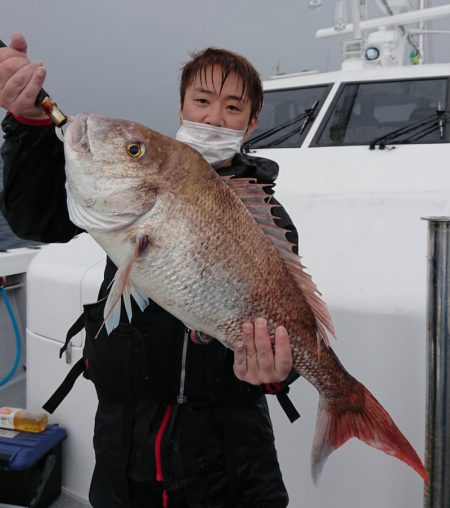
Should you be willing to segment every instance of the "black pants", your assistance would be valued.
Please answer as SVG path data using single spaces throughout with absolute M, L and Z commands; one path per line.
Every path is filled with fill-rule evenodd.
M 193 484 L 181 490 L 167 493 L 167 508 L 286 508 L 288 505 L 288 497 L 282 482 L 273 480 L 269 485 L 261 485 L 261 492 L 257 495 L 257 499 L 236 499 L 232 500 L 228 499 L 216 502 L 208 500 L 207 495 L 202 500 L 201 495 L 197 489 L 199 485 Z M 146 484 L 132 484 L 131 489 L 131 508 L 163 508 L 162 499 L 163 493 L 162 486 L 155 483 L 157 482 L 150 482 Z
M 98 389 L 99 402 L 96 418 L 94 438 L 96 461 L 89 497 L 93 508 L 163 508 L 163 494 L 168 500 L 167 508 L 285 508 L 288 504 L 288 497 L 279 468 L 270 425 L 266 426 L 265 399 L 255 407 L 236 409 L 234 418 L 232 409 L 219 406 L 195 411 L 179 406 L 178 411 L 173 411 L 174 419 L 168 426 L 170 430 L 163 447 L 162 459 L 166 466 L 166 482 L 156 482 L 154 454 L 154 440 L 164 408 L 158 403 L 149 399 L 131 401 L 120 397 L 117 393 Z M 231 418 L 231 423 L 225 433 L 221 422 Z M 230 447 L 230 439 L 234 441 L 234 435 L 239 436 L 234 445 Z M 236 453 L 229 454 L 230 448 L 236 448 Z M 245 448 L 246 439 L 250 440 L 249 447 Z M 248 428 L 255 429 L 249 436 Z
M 235 499 L 229 499 L 226 493 L 224 500 L 208 501 L 208 482 L 193 483 L 188 486 L 178 490 L 166 492 L 168 503 L 167 508 L 286 508 L 288 504 L 288 496 L 281 475 L 273 475 L 269 482 L 261 485 L 260 491 L 254 495 L 243 493 Z M 91 505 L 96 508 L 163 508 L 163 496 L 164 486 L 160 483 L 155 481 L 143 482 L 137 482 L 129 481 L 121 486 L 122 494 L 119 490 L 117 483 L 113 488 L 108 470 L 97 464 L 91 487 L 90 496 Z M 124 497 L 123 492 L 128 492 Z M 213 482 L 213 478 L 208 479 Z

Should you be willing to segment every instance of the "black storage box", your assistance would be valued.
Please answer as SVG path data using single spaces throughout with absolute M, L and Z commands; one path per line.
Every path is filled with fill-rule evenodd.
M 48 426 L 46 430 L 40 433 L 5 431 L 0 432 L 0 503 L 22 506 L 33 508 L 46 508 L 60 495 L 61 487 L 62 442 L 67 434 L 65 429 L 55 424 Z

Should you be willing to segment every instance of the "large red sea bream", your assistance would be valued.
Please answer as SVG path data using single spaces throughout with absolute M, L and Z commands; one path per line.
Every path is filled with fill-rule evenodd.
M 309 275 L 305 273 L 298 256 L 293 253 L 283 231 L 273 221 L 266 195 L 261 186 L 246 180 L 220 177 L 196 151 L 185 145 L 136 123 L 93 115 L 79 114 L 69 125 L 65 139 L 68 202 L 71 219 L 91 234 L 113 260 L 118 270 L 105 310 L 106 326 L 109 331 L 118 324 L 122 296 L 128 312 L 131 313 L 130 294 L 143 309 L 149 297 L 191 328 L 213 336 L 231 350 L 240 339 L 242 322 L 260 317 L 266 318 L 273 333 L 276 326 L 283 325 L 289 334 L 295 370 L 317 388 L 320 398 L 312 456 L 312 474 L 315 481 L 328 455 L 352 437 L 357 437 L 368 444 L 400 459 L 417 471 L 426 482 L 428 477 L 419 457 L 387 413 L 366 388 L 346 371 L 328 343 L 327 334 L 334 334 L 328 311 Z

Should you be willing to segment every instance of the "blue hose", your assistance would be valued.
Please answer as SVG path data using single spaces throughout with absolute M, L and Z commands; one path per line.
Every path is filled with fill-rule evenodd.
M 21 337 L 18 325 L 11 306 L 9 299 L 3 286 L 0 286 L 0 292 L 2 295 L 7 310 L 13 326 L 16 338 L 16 357 L 14 363 L 10 372 L 2 379 L 0 379 L 0 386 L 5 385 L 12 377 L 15 373 L 19 365 L 20 360 L 22 351 Z

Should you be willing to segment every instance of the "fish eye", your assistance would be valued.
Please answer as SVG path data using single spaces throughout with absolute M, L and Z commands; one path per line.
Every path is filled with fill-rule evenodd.
M 138 158 L 142 156 L 144 152 L 143 146 L 141 143 L 135 142 L 137 143 L 131 143 L 127 145 L 127 154 L 134 158 Z

